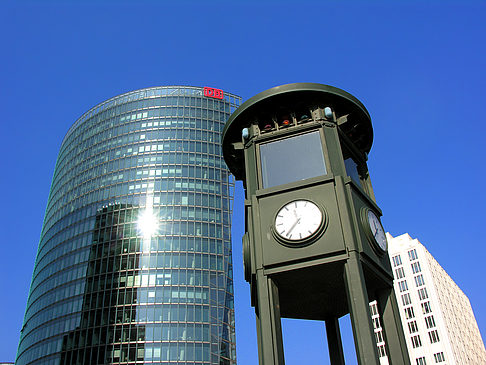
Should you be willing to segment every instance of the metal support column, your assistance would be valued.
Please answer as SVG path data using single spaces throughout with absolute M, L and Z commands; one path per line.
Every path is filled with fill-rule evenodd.
M 379 313 L 382 319 L 384 336 L 388 358 L 391 365 L 406 365 L 410 364 L 409 356 L 405 338 L 402 327 L 398 305 L 393 288 L 392 288 L 378 292 L 378 307 Z
M 345 281 L 351 320 L 358 363 L 360 365 L 366 365 L 375 364 L 379 365 L 379 359 L 369 307 L 369 303 L 362 266 L 359 258 L 359 254 L 355 251 L 349 251 L 349 258 L 345 264 Z
M 338 319 L 337 317 L 336 317 L 325 320 L 327 338 L 331 365 L 344 365 L 345 363 L 341 337 Z
M 259 356 L 259 365 L 284 365 L 284 355 L 280 313 L 278 290 L 276 285 L 271 278 L 267 277 L 259 270 L 257 272 L 257 293 L 258 299 L 256 315 L 258 336 Z

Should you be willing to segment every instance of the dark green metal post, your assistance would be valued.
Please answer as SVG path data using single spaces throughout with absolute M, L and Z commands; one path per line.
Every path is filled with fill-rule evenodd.
M 369 307 L 369 301 L 365 285 L 363 272 L 360 261 L 356 252 L 350 252 L 350 256 L 345 265 L 345 281 L 347 289 L 349 308 L 357 355 L 359 365 L 379 364 L 379 359 L 377 349 Z
M 260 364 L 267 364 L 284 365 L 284 356 L 282 335 L 278 291 L 277 287 L 271 278 L 265 277 L 261 272 L 257 272 L 257 276 L 258 310 L 256 314 L 258 337 Z
M 340 331 L 338 317 L 334 317 L 332 318 L 326 319 L 325 324 L 326 328 L 326 332 L 328 344 L 329 353 L 331 365 L 344 365 L 345 363 L 344 355 Z
M 410 364 L 405 337 L 402 329 L 399 312 L 399 308 L 393 288 L 390 289 L 386 289 L 380 292 L 377 299 L 379 312 L 382 319 L 384 336 L 387 353 L 390 354 L 389 359 L 389 365 L 406 365 Z

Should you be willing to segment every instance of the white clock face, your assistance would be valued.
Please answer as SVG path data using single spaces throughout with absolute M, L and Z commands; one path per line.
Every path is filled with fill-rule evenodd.
M 367 215 L 368 223 L 371 230 L 371 233 L 375 241 L 382 250 L 385 251 L 387 250 L 387 241 L 386 237 L 385 232 L 381 224 L 381 223 L 375 213 L 370 210 L 368 210 Z
M 279 236 L 287 240 L 294 241 L 298 241 L 306 239 L 316 233 L 322 225 L 323 217 L 322 211 L 312 202 L 305 200 L 297 200 L 287 204 L 279 210 L 275 219 L 275 229 Z

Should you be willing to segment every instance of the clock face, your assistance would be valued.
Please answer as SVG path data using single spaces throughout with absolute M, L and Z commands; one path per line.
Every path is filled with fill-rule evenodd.
M 316 233 L 322 226 L 323 220 L 323 214 L 317 205 L 307 200 L 296 200 L 287 204 L 279 210 L 275 219 L 275 230 L 280 237 L 286 240 L 293 241 L 300 241 L 310 237 Z
M 378 246 L 382 251 L 387 251 L 387 241 L 386 237 L 385 232 L 378 218 L 375 213 L 370 210 L 368 210 L 367 214 L 367 218 L 370 230 L 374 240 Z

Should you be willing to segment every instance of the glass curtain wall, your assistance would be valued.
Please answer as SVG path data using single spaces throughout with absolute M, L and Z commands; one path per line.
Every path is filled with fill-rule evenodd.
M 222 99 L 205 97 L 202 88 L 176 86 L 145 89 L 117 96 L 91 109 L 75 122 L 64 138 L 57 161 L 47 206 L 16 360 L 17 364 L 220 364 L 236 365 L 230 228 L 234 182 L 223 160 L 219 143 L 222 129 L 230 114 L 239 106 L 241 98 L 225 92 Z

